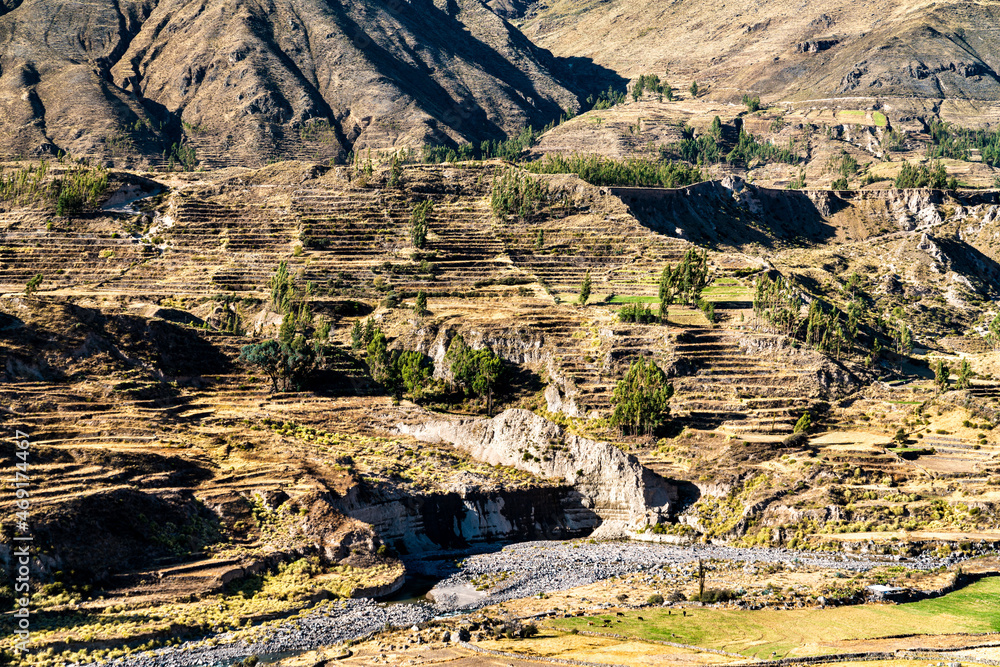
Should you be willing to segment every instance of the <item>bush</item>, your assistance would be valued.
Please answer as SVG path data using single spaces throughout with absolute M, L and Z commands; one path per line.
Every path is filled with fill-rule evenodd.
M 647 605 L 659 605 L 663 604 L 664 600 L 663 596 L 659 594 L 652 594 L 647 600 Z
M 759 96 L 752 96 L 752 97 L 748 94 L 744 94 L 742 97 L 743 104 L 747 107 L 748 111 L 752 113 L 760 110 L 761 106 L 761 101 Z
M 705 603 L 710 603 L 725 602 L 736 598 L 739 596 L 730 589 L 706 589 L 703 593 L 695 595 L 691 600 L 699 601 Z
M 812 425 L 812 419 L 809 411 L 805 411 L 794 426 L 793 433 L 800 433 L 808 431 Z

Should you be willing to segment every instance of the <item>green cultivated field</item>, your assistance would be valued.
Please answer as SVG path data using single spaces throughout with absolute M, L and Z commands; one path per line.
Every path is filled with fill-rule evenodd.
M 663 640 L 722 650 L 762 658 L 809 655 L 818 655 L 842 652 L 831 644 L 839 641 L 869 639 L 907 634 L 940 634 L 988 632 L 1000 631 L 1000 576 L 985 579 L 940 598 L 899 605 L 872 604 L 868 605 L 781 611 L 771 610 L 748 611 L 727 609 L 695 608 L 687 610 L 687 617 L 683 617 L 680 610 L 648 609 L 627 612 L 619 624 L 614 614 L 552 621 L 558 628 L 601 631 L 599 627 L 605 618 L 611 620 L 610 632 L 650 640 Z M 595 621 L 595 626 L 588 626 L 587 621 Z

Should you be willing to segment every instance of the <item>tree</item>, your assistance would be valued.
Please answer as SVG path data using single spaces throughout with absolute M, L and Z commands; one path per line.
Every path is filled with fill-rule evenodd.
M 948 386 L 950 371 L 949 367 L 943 362 L 945 361 L 939 359 L 935 367 L 935 383 L 939 390 L 946 390 Z
M 316 338 L 318 341 L 325 342 L 329 339 L 329 335 L 331 330 L 331 324 L 329 320 L 322 316 L 316 329 Z
M 968 389 L 971 383 L 972 370 L 969 361 L 966 359 L 962 359 L 959 369 L 955 387 L 957 390 Z
M 42 273 L 38 273 L 28 281 L 25 288 L 25 296 L 31 296 L 36 292 L 44 280 L 44 277 Z
M 421 289 L 416 296 L 414 307 L 414 312 L 418 317 L 422 317 L 428 314 L 426 293 Z
M 478 396 L 487 396 L 487 416 L 493 416 L 493 401 L 494 393 L 503 376 L 504 367 L 501 359 L 489 349 L 485 348 L 476 352 L 475 362 L 476 374 L 473 380 L 472 389 Z
M 668 403 L 674 392 L 673 385 L 669 383 L 666 375 L 655 362 L 637 358 L 631 364 L 625 377 L 617 383 L 610 401 L 614 409 L 609 423 L 625 432 L 650 435 L 662 424 L 669 408 Z
M 699 90 L 697 82 L 692 82 L 689 91 L 692 97 L 692 98 L 697 97 Z
M 812 425 L 812 419 L 809 411 L 805 411 L 794 426 L 793 433 L 807 432 Z
M 544 233 L 543 229 L 539 229 L 536 238 L 535 246 L 536 250 L 540 250 L 544 249 Z
M 487 398 L 487 412 L 492 416 L 494 396 L 505 378 L 505 368 L 500 357 L 487 347 L 476 351 L 466 344 L 462 335 L 458 334 L 453 338 L 445 355 L 445 361 L 454 383 L 470 394 Z
M 450 374 L 453 384 L 464 388 L 470 386 L 474 375 L 474 369 L 471 364 L 472 350 L 466 343 L 462 334 L 456 334 L 450 342 L 444 358 L 444 362 Z
M 719 116 L 715 116 L 710 127 L 710 133 L 717 141 L 722 139 L 722 125 L 721 120 Z
M 351 334 L 351 349 L 356 350 L 360 349 L 362 347 L 364 338 L 364 330 L 360 318 L 353 323 Z
M 402 176 L 403 172 L 402 167 L 402 159 L 401 154 L 397 153 L 392 156 L 390 163 L 390 173 L 387 185 L 391 188 L 397 188 L 402 186 Z
M 988 337 L 995 349 L 1000 346 L 1000 312 L 998 312 L 996 316 L 991 321 L 989 327 Z
M 391 360 L 387 349 L 388 342 L 386 337 L 381 330 L 376 331 L 371 341 L 367 344 L 366 349 L 367 354 L 366 359 L 371 376 L 377 381 L 381 383 L 386 384 L 389 379 L 391 367 L 390 362 Z
M 413 400 L 418 400 L 422 397 L 424 390 L 430 381 L 432 374 L 431 361 L 427 356 L 417 351 L 403 351 L 395 358 L 395 365 L 403 387 Z
M 283 260 L 279 264 L 275 272 L 272 276 L 269 282 L 269 287 L 271 291 L 271 305 L 274 311 L 278 313 L 285 313 L 289 310 L 292 296 L 294 295 L 294 282 L 288 271 L 288 267 L 287 262 Z
M 428 218 L 433 209 L 434 204 L 433 200 L 426 200 L 417 204 L 412 210 L 410 222 L 411 228 L 410 233 L 413 246 L 418 249 L 424 249 L 429 229 Z
M 289 343 L 280 343 L 280 349 L 282 365 L 280 373 L 284 380 L 285 387 L 293 386 L 300 387 L 308 378 L 316 364 L 316 346 L 309 344 L 304 335 L 299 334 Z
M 592 283 L 591 280 L 590 272 L 588 269 L 585 274 L 584 280 L 581 286 L 578 302 L 582 305 L 586 304 L 591 294 Z
M 239 361 L 259 367 L 272 380 L 272 392 L 279 392 L 278 380 L 281 376 L 283 357 L 280 344 L 272 339 L 261 343 L 246 345 L 241 348 Z

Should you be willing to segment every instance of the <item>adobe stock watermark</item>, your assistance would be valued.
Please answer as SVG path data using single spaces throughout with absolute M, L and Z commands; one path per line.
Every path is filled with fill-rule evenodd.
M 14 519 L 15 531 L 11 563 L 11 578 L 14 583 L 14 612 L 16 640 L 14 646 L 14 654 L 22 654 L 29 650 L 27 645 L 30 637 L 30 577 L 31 545 L 33 538 L 30 532 L 30 512 L 31 506 L 29 486 L 30 482 L 28 458 L 30 445 L 27 434 L 17 430 L 15 434 L 15 468 L 13 482 L 16 509 Z

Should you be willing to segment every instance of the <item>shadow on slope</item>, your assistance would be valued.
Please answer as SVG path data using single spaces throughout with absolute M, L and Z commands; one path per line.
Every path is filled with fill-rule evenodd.
M 642 224 L 665 235 L 683 238 L 699 245 L 710 247 L 756 245 L 773 250 L 779 243 L 816 244 L 827 242 L 835 236 L 835 229 L 825 218 L 848 204 L 833 195 L 824 193 L 811 196 L 804 191 L 767 189 L 737 182 L 708 181 L 679 189 L 639 188 L 610 188 L 611 193 L 620 198 L 635 218 Z M 812 198 L 823 196 L 820 205 Z

